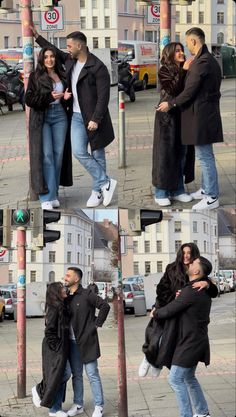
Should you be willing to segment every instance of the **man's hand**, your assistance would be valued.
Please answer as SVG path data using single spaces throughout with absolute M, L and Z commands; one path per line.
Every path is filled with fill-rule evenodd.
M 30 26 L 29 26 L 33 34 L 33 35 L 35 38 L 36 40 L 38 38 L 39 34 L 37 31 L 35 26 L 33 22 Z
M 97 130 L 98 126 L 98 124 L 96 122 L 92 121 L 91 120 L 88 124 L 87 130 L 88 129 L 89 131 L 93 131 Z
M 166 112 L 168 112 L 169 108 L 169 106 L 168 102 L 162 102 L 162 104 L 161 102 L 157 108 L 157 111 Z
M 175 295 L 175 299 L 176 298 L 181 294 L 181 290 L 178 290 Z
M 71 98 L 72 94 L 72 93 L 68 91 L 68 88 L 67 88 L 64 93 L 64 100 L 67 100 Z
M 192 284 L 192 287 L 198 289 L 199 292 L 201 290 L 208 287 L 209 285 L 207 281 L 197 281 L 199 282 L 194 282 L 196 283 Z

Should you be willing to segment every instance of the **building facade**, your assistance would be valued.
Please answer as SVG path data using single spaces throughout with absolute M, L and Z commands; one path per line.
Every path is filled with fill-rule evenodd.
M 223 269 L 236 269 L 236 212 L 235 207 L 231 209 L 218 209 L 219 236 L 219 254 L 220 268 Z

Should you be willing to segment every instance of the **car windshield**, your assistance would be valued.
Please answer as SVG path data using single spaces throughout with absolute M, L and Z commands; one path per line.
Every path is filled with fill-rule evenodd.
M 11 298 L 11 295 L 9 291 L 7 291 L 1 290 L 2 296 L 5 300 L 6 299 Z

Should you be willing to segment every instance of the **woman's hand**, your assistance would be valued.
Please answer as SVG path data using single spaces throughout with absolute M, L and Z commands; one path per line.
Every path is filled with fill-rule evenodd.
M 155 306 L 151 311 L 149 315 L 152 319 L 154 316 L 154 312 L 156 311 Z
M 56 100 L 61 99 L 63 96 L 64 98 L 64 93 L 59 93 L 55 91 L 52 91 L 51 94 L 55 101 Z
M 203 289 L 208 287 L 209 285 L 207 281 L 200 281 L 196 282 L 193 284 L 192 285 L 193 288 L 197 288 L 198 290 L 199 291 Z
M 188 70 L 190 66 L 194 59 L 194 57 L 191 57 L 187 59 L 184 63 L 183 68 L 184 70 Z
M 71 98 L 72 94 L 72 92 L 69 92 L 68 89 L 69 88 L 67 88 L 64 93 L 64 100 L 67 100 Z
M 29 24 L 29 27 L 31 30 L 33 34 L 33 35 L 35 38 L 36 40 L 38 38 L 39 34 L 36 29 L 34 24 L 33 22 L 30 26 Z
M 163 102 L 161 103 L 160 103 L 156 110 L 156 111 L 167 112 L 168 112 L 169 108 L 169 106 L 168 102 Z
M 175 298 L 176 298 L 181 294 L 181 290 L 178 290 L 176 293 Z

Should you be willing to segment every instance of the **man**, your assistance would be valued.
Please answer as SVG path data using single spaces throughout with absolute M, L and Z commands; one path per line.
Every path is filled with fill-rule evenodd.
M 110 93 L 110 77 L 107 68 L 96 56 L 89 52 L 87 45 L 87 37 L 81 32 L 77 31 L 72 33 L 67 36 L 67 53 L 55 48 L 57 54 L 61 61 L 65 64 L 68 88 L 72 92 L 73 98 L 73 111 L 71 125 L 71 134 L 72 150 L 73 154 L 80 162 L 92 177 L 93 181 L 92 192 L 87 202 L 87 207 L 98 207 L 102 202 L 104 206 L 108 206 L 111 202 L 114 191 L 116 187 L 117 181 L 108 177 L 106 170 L 105 147 L 113 141 L 114 137 L 114 132 L 108 108 Z M 38 44 L 42 47 L 51 45 L 47 40 L 40 36 L 34 26 L 30 26 Z M 91 155 L 88 151 L 88 144 L 91 149 Z
M 70 267 L 67 271 L 64 279 L 66 287 L 70 290 L 67 300 L 71 316 L 70 329 L 70 354 L 69 358 L 72 374 L 72 381 L 74 396 L 74 405 L 67 411 L 68 416 L 72 417 L 83 413 L 83 367 L 84 365 L 89 380 L 95 406 L 92 417 L 102 417 L 104 403 L 103 390 L 98 368 L 97 360 L 100 356 L 100 351 L 97 328 L 102 326 L 109 312 L 110 308 L 109 304 L 101 298 L 90 289 L 84 289 L 81 284 L 83 274 L 80 268 Z M 97 319 L 95 316 L 95 308 L 99 309 L 99 313 Z
M 211 273 L 212 267 L 211 263 L 204 257 L 199 257 L 190 264 L 188 269 L 189 283 L 182 289 L 180 294 L 174 301 L 159 309 L 152 314 L 159 319 L 177 318 L 176 327 L 176 339 L 172 341 L 174 348 L 171 364 L 169 378 L 169 383 L 175 392 L 180 412 L 180 417 L 192 417 L 193 415 L 191 401 L 195 409 L 196 413 L 194 417 L 210 417 L 208 406 L 199 383 L 195 377 L 195 373 L 198 362 L 204 362 L 206 366 L 210 364 L 210 352 L 208 334 L 208 327 L 211 304 L 211 299 L 206 290 L 201 290 L 193 288 L 192 284 L 205 278 Z M 165 344 L 164 335 L 161 344 Z
M 93 280 L 95 279 L 92 279 L 89 284 L 87 288 L 92 290 L 95 294 L 99 294 L 99 290 L 97 285 L 95 281 Z
M 191 208 L 195 210 L 210 209 L 214 209 L 219 207 L 219 195 L 218 178 L 213 150 L 213 143 L 223 141 L 222 125 L 219 106 L 221 78 L 221 71 L 217 62 L 209 52 L 205 42 L 205 33 L 199 28 L 190 28 L 186 33 L 186 44 L 191 54 L 195 56 L 190 66 L 186 76 L 185 87 L 182 93 L 168 102 L 164 102 L 159 105 L 157 111 L 167 111 L 174 107 L 180 107 L 181 111 L 181 118 L 182 126 L 181 131 L 182 143 L 185 145 L 195 145 L 196 158 L 199 160 L 202 172 L 202 181 L 201 188 L 196 192 L 191 194 L 194 199 L 202 199 Z

